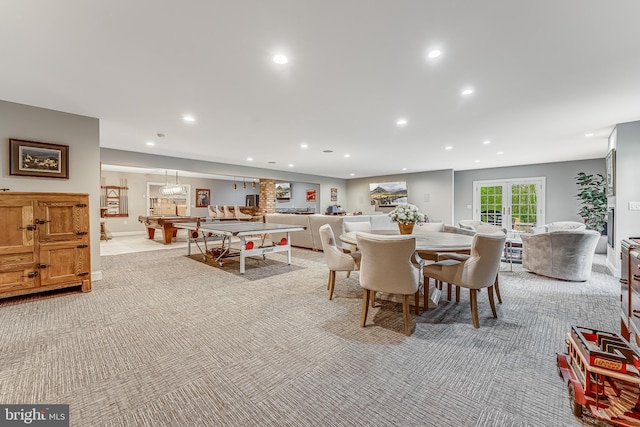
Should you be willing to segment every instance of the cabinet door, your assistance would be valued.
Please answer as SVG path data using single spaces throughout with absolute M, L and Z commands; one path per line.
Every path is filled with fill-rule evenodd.
M 88 206 L 86 197 L 78 196 L 70 196 L 65 200 L 59 201 L 41 200 L 37 201 L 36 216 L 35 220 L 38 225 L 39 239 L 40 243 L 65 242 L 88 243 L 89 227 L 89 223 Z
M 48 243 L 40 245 L 40 257 L 39 270 L 41 285 L 46 286 L 65 283 L 79 282 L 89 278 L 90 269 L 89 246 L 85 244 L 61 243 Z
M 31 288 L 38 285 L 37 275 L 35 277 L 36 246 L 33 202 L 16 197 L 7 196 L 0 199 L 0 218 L 2 218 L 2 225 L 0 229 L 0 292 Z

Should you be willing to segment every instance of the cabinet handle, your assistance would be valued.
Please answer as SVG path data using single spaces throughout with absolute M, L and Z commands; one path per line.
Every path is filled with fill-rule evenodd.
M 40 274 L 36 271 L 34 272 L 30 272 L 25 276 L 21 276 L 24 277 L 33 278 L 39 275 Z
M 640 281 L 640 275 L 634 274 L 633 276 L 633 280 L 638 281 Z
M 50 220 L 40 219 L 36 219 L 35 222 L 37 224 L 44 224 L 52 221 Z
M 628 284 L 628 279 L 621 279 L 618 281 L 622 284 Z
M 86 235 L 89 233 L 86 231 L 79 231 L 75 233 L 78 235 Z
M 35 266 L 39 269 L 42 269 L 47 268 L 48 265 L 44 263 L 40 263 Z
M 23 227 L 19 227 L 19 229 L 25 229 L 31 231 L 32 231 L 36 230 L 37 226 L 32 224 L 30 224 L 28 225 Z
M 87 204 L 76 204 L 75 206 L 78 208 L 84 208 L 88 206 Z
M 81 272 L 76 274 L 78 275 L 76 276 L 85 276 L 89 274 L 89 272 Z
M 82 249 L 82 248 L 86 248 L 89 246 L 85 244 L 82 245 L 78 245 L 77 248 Z

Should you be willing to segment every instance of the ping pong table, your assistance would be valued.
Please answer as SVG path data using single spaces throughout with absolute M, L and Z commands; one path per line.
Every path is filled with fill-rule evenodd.
M 255 256 L 264 255 L 268 253 L 287 252 L 287 263 L 291 265 L 291 256 L 290 233 L 303 230 L 307 227 L 282 224 L 239 221 L 217 222 L 192 222 L 175 224 L 175 227 L 189 230 L 188 255 L 191 255 L 191 243 L 194 242 L 206 260 L 211 258 L 222 266 L 224 257 L 239 256 L 240 260 L 240 273 L 245 274 L 245 258 Z M 267 233 L 283 232 L 287 233 L 287 238 L 266 247 L 264 243 Z M 240 240 L 240 250 L 231 248 L 231 240 L 234 236 Z M 254 242 L 246 239 L 251 236 L 260 236 L 261 242 L 259 246 L 255 247 Z M 215 240 L 219 241 L 221 245 L 209 250 L 208 243 Z M 205 249 L 200 246 L 201 242 Z

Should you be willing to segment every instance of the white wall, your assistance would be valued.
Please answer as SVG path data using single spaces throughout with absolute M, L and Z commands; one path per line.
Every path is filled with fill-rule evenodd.
M 92 280 L 101 279 L 99 210 L 100 202 L 99 198 L 100 178 L 99 123 L 98 119 L 13 103 L 0 100 L 0 137 L 3 145 L 0 149 L 0 167 L 2 179 L 0 187 L 7 188 L 11 191 L 88 193 L 90 202 L 91 256 Z M 69 179 L 59 179 L 13 176 L 9 175 L 9 139 L 17 139 L 60 144 L 69 146 Z

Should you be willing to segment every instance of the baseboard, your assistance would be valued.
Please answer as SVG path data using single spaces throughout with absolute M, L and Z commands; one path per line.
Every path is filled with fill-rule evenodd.
M 616 266 L 610 262 L 608 258 L 607 258 L 606 262 L 606 266 L 611 275 L 615 277 L 620 277 L 621 272 L 619 268 L 616 268 Z
M 92 282 L 102 280 L 103 275 L 101 270 L 97 271 L 93 271 L 92 270 L 91 277 Z

